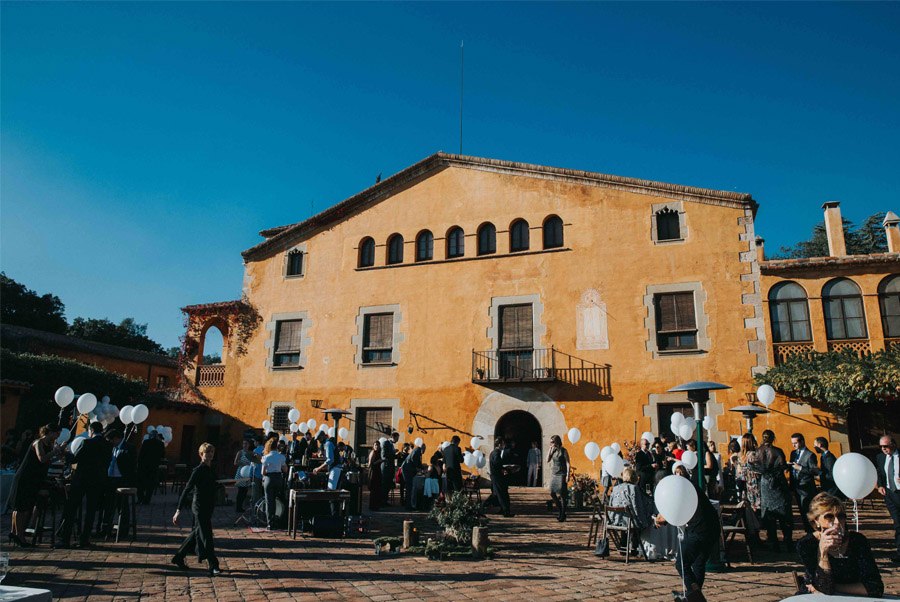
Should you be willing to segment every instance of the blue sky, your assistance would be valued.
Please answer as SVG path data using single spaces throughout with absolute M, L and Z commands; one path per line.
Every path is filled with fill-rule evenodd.
M 0 269 L 39 292 L 53 292 L 65 300 L 68 317 L 132 317 L 149 324 L 149 335 L 169 347 L 182 332 L 181 305 L 238 298 L 242 279 L 241 251 L 259 242 L 258 230 L 303 219 L 438 150 L 459 151 L 459 42 L 465 39 L 464 153 L 751 193 L 761 204 L 756 227 L 771 251 L 806 237 L 821 217 L 821 202 L 838 198 L 845 216 L 857 222 L 880 209 L 900 212 L 900 3 L 625 3 L 158 3 L 3 3 L 0 7 Z

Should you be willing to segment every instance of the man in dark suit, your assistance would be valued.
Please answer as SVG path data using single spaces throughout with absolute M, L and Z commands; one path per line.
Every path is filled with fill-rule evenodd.
M 841 498 L 845 497 L 838 488 L 834 480 L 833 472 L 836 461 L 835 455 L 829 451 L 829 445 L 827 440 L 823 437 L 817 437 L 814 442 L 814 448 L 820 455 L 818 474 L 819 477 L 821 490 L 837 497 Z
M 807 533 L 812 533 L 812 528 L 807 517 L 810 502 L 817 492 L 815 477 L 818 472 L 817 460 L 814 453 L 805 446 L 805 437 L 800 433 L 794 433 L 791 437 L 793 449 L 790 458 L 791 472 L 790 485 L 795 497 L 800 513 L 803 526 Z
M 882 436 L 879 443 L 882 453 L 877 456 L 875 462 L 877 474 L 877 488 L 880 494 L 884 496 L 885 502 L 893 522 L 895 541 L 895 552 L 890 558 L 893 563 L 900 563 L 900 456 L 895 439 L 888 436 Z
M 463 487 L 461 464 L 463 459 L 462 453 L 459 447 L 460 440 L 459 436 L 454 435 L 451 440 L 450 444 L 445 447 L 442 452 L 447 479 L 447 490 L 448 497 L 455 491 L 461 491 Z
M 640 441 L 640 447 L 635 456 L 635 464 L 639 477 L 639 483 L 641 488 L 653 487 L 656 467 L 655 462 L 650 446 L 651 442 L 642 438 Z
M 489 458 L 489 463 L 491 478 L 492 490 L 492 494 L 489 499 L 494 500 L 499 504 L 502 515 L 506 517 L 510 517 L 515 516 L 511 513 L 509 491 L 509 480 L 503 465 L 506 463 L 505 446 L 505 441 L 502 437 L 498 437 L 493 450 Z
M 138 503 L 149 504 L 159 481 L 159 467 L 165 455 L 165 446 L 162 440 L 157 437 L 156 433 L 150 433 L 142 444 L 138 454 L 137 465 L 138 493 Z
M 399 432 L 393 431 L 390 438 L 385 440 L 382 446 L 382 456 L 383 462 L 381 467 L 382 475 L 382 482 L 383 505 L 389 505 L 389 498 L 391 490 L 395 488 L 396 458 L 396 446 L 399 439 Z
M 415 509 L 413 503 L 414 479 L 420 470 L 424 468 L 423 460 L 425 451 L 425 446 L 424 442 L 421 446 L 415 447 L 411 453 L 406 458 L 401 466 L 403 479 L 406 487 L 406 497 L 405 504 L 407 510 L 411 511 Z
M 103 427 L 101 423 L 95 422 L 90 424 L 91 437 L 85 440 L 74 457 L 76 468 L 72 476 L 72 481 L 60 528 L 60 547 L 66 547 L 70 545 L 75 516 L 84 499 L 86 499 L 86 508 L 80 536 L 80 547 L 90 547 L 90 537 L 100 500 L 105 489 L 112 452 L 112 447 L 103 436 Z

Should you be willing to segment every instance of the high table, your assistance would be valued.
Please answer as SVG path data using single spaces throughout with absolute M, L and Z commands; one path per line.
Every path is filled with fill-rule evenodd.
M 289 535 L 296 540 L 299 522 L 316 515 L 304 513 L 302 506 L 309 503 L 338 502 L 340 507 L 339 515 L 342 521 L 345 517 L 347 504 L 350 499 L 350 492 L 346 490 L 297 489 L 292 489 L 289 496 L 288 519 L 288 525 Z

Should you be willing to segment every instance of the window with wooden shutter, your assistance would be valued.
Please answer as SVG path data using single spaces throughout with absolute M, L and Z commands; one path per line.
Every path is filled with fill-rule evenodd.
M 383 313 L 381 314 L 367 314 L 364 318 L 363 348 L 362 359 L 363 364 L 380 363 L 390 363 L 392 358 L 393 322 L 393 313 Z
M 531 303 L 518 305 L 499 306 L 499 319 L 500 331 L 498 355 L 500 376 L 504 378 L 521 378 L 528 377 L 533 371 L 533 311 Z
M 283 367 L 298 367 L 300 362 L 302 320 L 286 320 L 276 322 L 276 329 L 275 344 L 273 356 L 273 365 Z
M 697 349 L 697 331 L 693 292 L 661 293 L 655 296 L 655 302 L 657 333 L 657 343 L 659 351 Z
M 392 410 L 389 408 L 358 408 L 357 413 L 355 439 L 355 446 L 358 456 L 362 448 L 366 448 L 366 454 L 380 437 L 389 437 L 392 429 L 391 423 L 392 417 Z

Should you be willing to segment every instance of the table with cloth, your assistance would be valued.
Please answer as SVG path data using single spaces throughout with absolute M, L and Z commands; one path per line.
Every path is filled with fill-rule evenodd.
M 649 526 L 640 531 L 641 545 L 647 557 L 652 560 L 663 559 L 673 560 L 678 550 L 679 540 L 678 528 L 671 525 L 666 524 L 659 527 Z M 721 507 L 719 502 L 715 500 L 709 500 L 716 510 L 721 524 Z M 719 545 L 719 560 L 724 563 L 724 547 Z
M 441 491 L 446 491 L 447 483 L 446 475 L 442 475 L 440 483 L 437 478 L 429 478 L 424 475 L 418 475 L 413 478 L 411 500 L 413 508 L 424 511 L 425 507 L 424 503 L 426 499 L 436 500 L 439 496 Z

